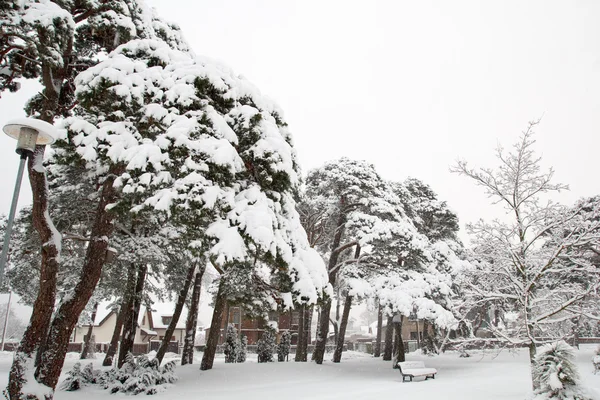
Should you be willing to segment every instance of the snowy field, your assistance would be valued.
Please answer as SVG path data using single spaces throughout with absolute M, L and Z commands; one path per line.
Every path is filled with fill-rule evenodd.
M 222 356 L 216 360 L 213 370 L 203 372 L 198 369 L 202 353 L 196 353 L 195 364 L 176 368 L 180 380 L 174 385 L 151 398 L 156 399 L 189 399 L 202 398 L 214 400 L 265 399 L 275 398 L 286 399 L 390 399 L 395 398 L 429 400 L 461 400 L 526 399 L 530 393 L 529 369 L 526 351 L 510 352 L 504 351 L 499 354 L 489 352 L 472 354 L 471 358 L 460 358 L 453 352 L 434 357 L 429 357 L 414 353 L 408 355 L 407 360 L 424 360 L 427 366 L 438 368 L 436 379 L 403 383 L 399 371 L 391 369 L 391 364 L 359 352 L 346 352 L 341 364 L 335 364 L 329 361 L 320 366 L 310 363 L 297 363 L 293 362 L 256 364 L 256 355 L 249 355 L 249 360 L 242 364 L 225 364 Z M 596 345 L 585 345 L 577 352 L 578 364 L 583 384 L 595 391 L 596 397 L 600 400 L 600 374 L 594 375 L 591 360 Z M 124 394 L 112 395 L 106 391 L 90 387 L 78 392 L 57 392 L 55 399 L 84 399 L 89 400 L 110 399 Z M 12 355 L 6 352 L 0 354 L 0 384 L 5 388 Z M 70 369 L 77 360 L 77 354 L 69 353 L 64 370 Z M 99 365 L 103 359 L 99 358 L 93 362 Z

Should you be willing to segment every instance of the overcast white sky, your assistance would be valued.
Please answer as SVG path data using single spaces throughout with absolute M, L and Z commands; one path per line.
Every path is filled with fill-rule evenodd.
M 242 74 L 281 105 L 293 134 L 304 171 L 341 156 L 371 161 L 385 178 L 399 180 L 412 176 L 427 182 L 457 213 L 462 223 L 496 215 L 486 198 L 472 183 L 447 171 L 458 157 L 479 165 L 493 166 L 493 148 L 499 143 L 507 146 L 514 142 L 530 120 L 544 116 L 536 138 L 546 166 L 555 166 L 557 180 L 571 185 L 571 191 L 559 199 L 568 204 L 580 197 L 600 194 L 598 159 L 600 136 L 600 1 L 585 1 L 346 1 L 150 0 L 164 18 L 178 23 L 196 53 L 220 60 Z M 13 152 L 15 142 L 3 135 L 0 140 L 0 213 L 8 213 L 18 158 Z M 24 96 L 4 95 L 0 103 L 0 124 L 20 114 Z M 29 187 L 24 185 L 21 204 L 30 201 Z

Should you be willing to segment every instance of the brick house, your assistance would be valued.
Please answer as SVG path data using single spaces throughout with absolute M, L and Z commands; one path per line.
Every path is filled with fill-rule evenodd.
M 267 320 L 249 318 L 243 314 L 243 308 L 238 306 L 230 306 L 223 317 L 221 322 L 219 344 L 223 344 L 225 340 L 226 327 L 229 323 L 234 326 L 238 333 L 247 337 L 249 345 L 254 345 L 261 337 L 267 325 Z M 293 345 L 297 344 L 298 336 L 299 311 L 278 312 L 274 311 L 269 314 L 269 322 L 276 322 L 278 327 L 277 342 L 279 341 L 279 336 L 282 331 L 288 330 L 292 335 L 291 339 Z M 205 335 L 208 337 L 210 326 L 206 331 Z

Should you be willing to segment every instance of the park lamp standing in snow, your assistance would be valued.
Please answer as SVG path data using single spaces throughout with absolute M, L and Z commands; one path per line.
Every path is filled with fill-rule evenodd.
M 33 154 L 37 145 L 48 145 L 54 143 L 56 136 L 56 130 L 52 125 L 44 121 L 30 118 L 20 118 L 8 122 L 3 128 L 4 133 L 17 140 L 17 146 L 16 151 L 20 156 L 20 161 L 10 211 L 5 232 L 2 250 L 0 257 L 0 287 L 3 286 L 5 266 L 7 258 L 13 222 L 16 210 L 26 159 Z

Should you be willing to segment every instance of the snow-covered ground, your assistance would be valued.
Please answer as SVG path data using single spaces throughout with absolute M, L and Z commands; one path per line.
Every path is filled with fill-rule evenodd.
M 438 369 L 437 379 L 402 383 L 399 371 L 391 369 L 391 364 L 359 352 L 345 352 L 341 364 L 335 364 L 329 361 L 320 366 L 310 363 L 297 363 L 293 362 L 257 364 L 255 355 L 249 355 L 248 362 L 241 364 L 225 364 L 222 356 L 216 360 L 214 368 L 210 371 L 199 371 L 200 353 L 196 354 L 195 364 L 177 368 L 179 381 L 165 391 L 154 396 L 153 399 L 189 399 L 202 398 L 214 400 L 251 399 L 311 399 L 315 400 L 336 399 L 369 399 L 398 398 L 428 400 L 494 400 L 523 400 L 531 393 L 527 355 L 525 351 L 512 352 L 504 351 L 498 354 L 493 352 L 475 353 L 469 358 L 460 358 L 453 352 L 434 357 L 429 357 L 414 353 L 408 355 L 407 360 L 423 360 L 427 365 Z M 583 384 L 593 389 L 600 400 L 600 374 L 594 376 L 591 361 L 596 345 L 584 345 L 577 353 L 577 360 Z M 57 392 L 55 399 L 81 399 L 92 400 L 109 399 L 114 396 L 103 390 L 85 387 L 84 392 Z M 0 352 L 0 386 L 5 387 L 12 354 Z M 69 354 L 65 366 L 66 371 L 77 361 L 77 354 Z M 93 362 L 101 364 L 101 357 Z

